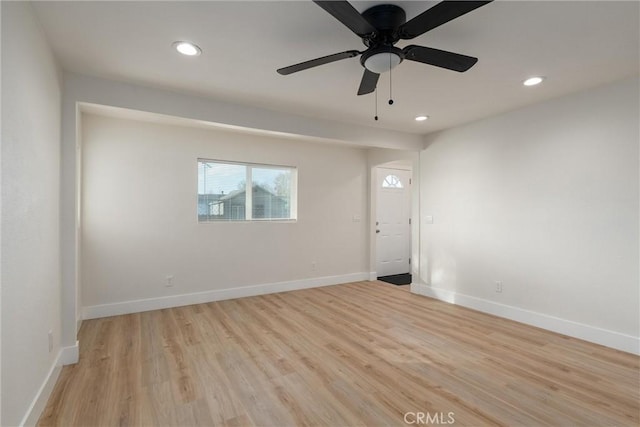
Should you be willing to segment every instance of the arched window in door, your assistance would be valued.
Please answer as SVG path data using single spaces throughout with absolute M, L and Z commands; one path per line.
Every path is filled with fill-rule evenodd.
M 382 187 L 385 188 L 403 188 L 403 185 L 399 178 L 395 175 L 387 175 L 384 179 L 382 183 Z

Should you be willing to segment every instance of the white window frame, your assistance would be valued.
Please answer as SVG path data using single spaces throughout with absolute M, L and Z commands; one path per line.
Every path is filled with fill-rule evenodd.
M 298 171 L 296 166 L 253 163 L 204 158 L 197 158 L 197 164 L 196 171 L 198 171 L 200 163 L 215 163 L 246 166 L 245 189 L 245 219 L 213 220 L 200 220 L 198 213 L 198 174 L 196 177 L 196 213 L 198 224 L 217 223 L 242 222 L 297 222 L 298 198 Z M 261 169 L 285 169 L 289 170 L 291 174 L 290 191 L 290 198 L 289 202 L 290 208 L 290 214 L 289 218 L 279 218 L 275 219 L 265 218 L 253 218 L 253 191 L 252 172 L 254 168 Z

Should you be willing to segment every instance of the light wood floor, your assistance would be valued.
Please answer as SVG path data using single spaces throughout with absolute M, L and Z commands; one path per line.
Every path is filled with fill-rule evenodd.
M 80 333 L 80 363 L 65 367 L 38 425 L 43 426 L 190 425 L 267 426 L 297 426 L 406 425 L 403 418 L 415 423 L 416 412 L 446 422 L 451 412 L 456 425 L 638 426 L 639 422 L 639 357 L 426 298 L 378 281 L 349 284 L 84 321 Z

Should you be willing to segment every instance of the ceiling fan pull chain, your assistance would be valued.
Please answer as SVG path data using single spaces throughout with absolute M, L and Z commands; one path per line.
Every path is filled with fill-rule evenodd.
M 392 64 L 391 55 L 389 55 L 389 98 L 390 98 L 388 102 L 389 105 L 393 105 L 394 102 L 392 98 Z
M 378 101 L 377 92 L 377 88 L 374 90 L 375 94 L 375 114 L 374 118 L 377 122 L 378 120 Z

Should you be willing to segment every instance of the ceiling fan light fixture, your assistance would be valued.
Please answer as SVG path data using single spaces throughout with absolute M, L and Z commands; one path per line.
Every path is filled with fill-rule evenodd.
M 526 86 L 534 86 L 539 84 L 543 82 L 545 78 L 546 77 L 538 76 L 533 76 L 523 81 L 523 85 Z
M 199 56 L 202 52 L 200 47 L 190 42 L 184 41 L 177 41 L 173 43 L 173 47 L 180 53 L 186 56 Z
M 398 54 L 391 52 L 382 52 L 380 53 L 376 53 L 368 57 L 364 62 L 364 66 L 370 71 L 379 74 L 389 71 L 398 65 L 399 65 L 402 59 Z

